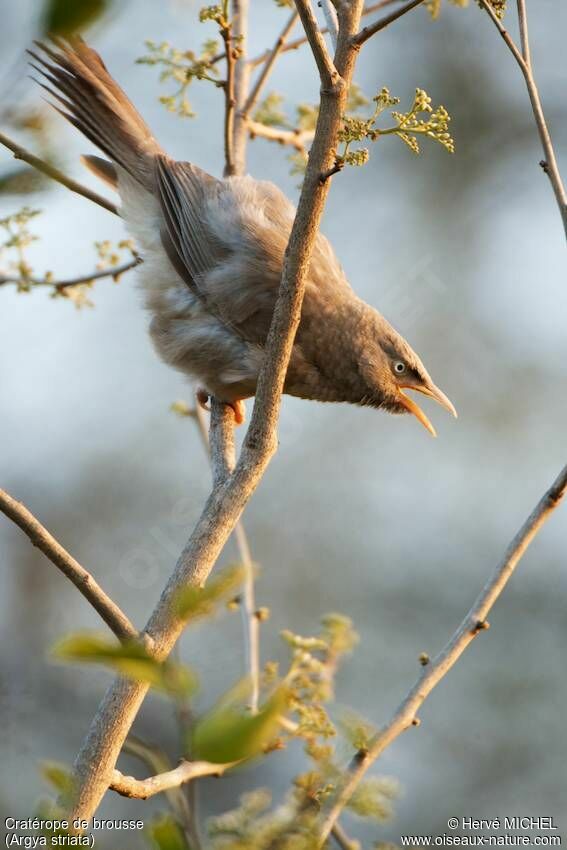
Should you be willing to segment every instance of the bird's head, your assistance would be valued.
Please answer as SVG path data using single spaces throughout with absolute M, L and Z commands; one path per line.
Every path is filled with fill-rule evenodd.
M 414 391 L 430 397 L 457 418 L 457 413 L 453 404 L 448 398 L 433 382 L 420 359 L 404 339 L 380 315 L 378 325 L 373 330 L 371 346 L 366 345 L 360 364 L 360 369 L 369 394 L 363 400 L 367 404 L 399 414 L 412 413 L 432 435 L 436 436 L 435 430 L 424 412 L 406 391 Z

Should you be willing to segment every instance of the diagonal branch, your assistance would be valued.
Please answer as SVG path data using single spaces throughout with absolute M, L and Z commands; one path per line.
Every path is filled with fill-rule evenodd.
M 298 19 L 298 12 L 293 12 L 280 34 L 268 56 L 241 113 L 242 119 L 247 119 L 256 104 L 261 93 L 272 71 L 276 61 L 283 49 L 287 38 L 294 27 Z
M 203 761 L 190 762 L 183 761 L 175 769 L 141 780 L 123 774 L 115 769 L 112 774 L 110 789 L 125 797 L 140 799 L 147 799 L 152 796 L 181 786 L 197 778 L 209 776 L 221 776 L 229 769 L 238 763 L 219 764 Z
M 364 17 L 392 4 L 400 0 L 379 0 L 381 1 L 369 5 L 363 9 L 361 16 Z M 308 39 L 305 35 L 287 43 L 281 48 L 280 53 L 286 53 L 290 51 L 295 50 L 307 43 Z M 269 60 L 271 53 L 271 48 L 261 54 L 249 60 L 249 64 L 253 67 L 260 65 Z M 330 33 L 328 27 L 323 27 L 320 31 L 322 35 Z
M 533 72 L 529 47 L 529 39 L 527 15 L 525 0 L 518 0 L 518 12 L 520 31 L 521 51 L 517 46 L 504 26 L 497 16 L 488 0 L 478 0 L 479 4 L 488 14 L 515 59 L 523 74 L 540 140 L 544 153 L 545 159 L 540 163 L 544 171 L 548 175 L 562 219 L 565 232 L 567 238 L 567 194 L 561 176 L 550 134 L 544 114 L 538 89 Z
M 266 125 L 260 122 L 248 120 L 247 125 L 248 131 L 252 139 L 259 137 L 283 145 L 289 146 L 294 148 L 298 151 L 305 151 L 305 145 L 313 139 L 314 133 L 312 130 L 288 130 Z
M 422 4 L 425 0 L 410 0 L 405 5 L 377 21 L 373 24 L 363 28 L 359 34 L 355 37 L 354 42 L 357 46 L 362 46 L 367 40 L 416 7 Z
M 121 265 L 68 279 L 60 280 L 48 280 L 44 278 L 39 278 L 31 277 L 24 280 L 20 278 L 9 275 L 2 275 L 0 272 L 0 286 L 11 284 L 29 284 L 33 287 L 49 287 L 60 290 L 101 279 L 111 277 L 115 279 L 142 263 L 142 257 L 135 257 L 135 258 Z
M 370 766 L 399 735 L 411 726 L 420 724 L 416 713 L 434 688 L 450 670 L 468 646 L 480 632 L 488 628 L 487 616 L 503 590 L 530 544 L 541 528 L 561 502 L 567 490 L 567 466 L 565 466 L 552 485 L 540 500 L 510 544 L 503 557 L 459 627 L 444 648 L 424 669 L 422 674 L 401 704 L 393 717 L 373 738 L 364 752 L 360 751 L 355 757 L 345 781 L 326 816 L 321 829 L 319 847 L 323 846 L 338 818 Z
M 0 132 L 0 144 L 12 151 L 15 159 L 21 160 L 26 162 L 37 170 L 74 192 L 82 196 L 96 204 L 113 213 L 119 215 L 117 207 L 113 203 L 97 193 L 89 189 L 66 175 L 48 163 L 35 156 L 4 134 Z
M 41 550 L 55 566 L 76 586 L 79 591 L 95 609 L 109 627 L 120 640 L 131 639 L 139 637 L 138 631 L 122 611 L 103 590 L 88 571 L 83 568 L 58 542 L 24 505 L 16 500 L 3 490 L 0 490 L 0 510 L 26 534 L 34 546 Z
M 327 48 L 324 38 L 319 29 L 317 21 L 311 7 L 310 0 L 295 0 L 296 7 L 300 17 L 315 60 L 318 68 L 323 87 L 331 87 L 336 84 L 339 75 Z

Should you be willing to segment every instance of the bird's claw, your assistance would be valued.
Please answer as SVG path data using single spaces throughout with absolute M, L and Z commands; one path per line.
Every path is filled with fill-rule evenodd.
M 240 400 L 237 400 L 233 402 L 225 402 L 232 409 L 234 414 L 235 424 L 239 425 L 243 424 L 246 418 L 246 409 L 244 401 Z M 198 388 L 196 392 L 196 397 L 197 401 L 202 408 L 210 412 L 210 394 L 203 388 Z
M 210 408 L 209 401 L 210 397 L 208 392 L 203 388 L 198 388 L 196 392 L 196 397 L 197 401 L 202 408 L 210 412 Z
M 238 400 L 229 404 L 233 410 L 236 425 L 240 425 L 243 424 L 246 418 L 246 409 L 245 404 L 243 400 Z

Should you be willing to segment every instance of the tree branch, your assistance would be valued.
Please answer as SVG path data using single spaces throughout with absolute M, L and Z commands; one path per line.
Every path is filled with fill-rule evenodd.
M 243 524 L 240 520 L 235 526 L 234 534 L 240 558 L 245 570 L 245 578 L 243 599 L 241 605 L 245 629 L 247 666 L 251 682 L 250 706 L 253 713 L 257 713 L 259 700 L 260 663 L 259 634 L 260 623 L 256 614 L 256 602 L 255 598 L 254 569 L 249 543 Z M 193 414 L 196 421 L 203 445 L 210 458 L 210 441 L 203 409 L 197 401 Z
M 61 290 L 81 284 L 109 277 L 116 278 L 139 265 L 142 261 L 142 257 L 135 257 L 134 259 L 121 265 L 106 269 L 96 271 L 90 274 L 63 280 L 54 280 L 50 281 L 43 278 L 39 278 L 31 277 L 24 280 L 13 276 L 0 274 L 0 286 L 11 284 L 30 284 L 34 287 L 51 287 L 57 290 Z
M 300 17 L 315 60 L 319 71 L 321 82 L 324 87 L 331 87 L 335 85 L 338 79 L 338 73 L 329 53 L 324 39 L 319 29 L 317 21 L 312 10 L 310 0 L 295 0 L 296 7 Z
M 120 640 L 139 638 L 138 631 L 122 611 L 103 590 L 88 571 L 83 568 L 58 542 L 21 502 L 16 500 L 3 490 L 0 490 L 0 510 L 26 534 L 33 545 L 43 552 L 50 561 L 67 577 L 94 608 L 109 627 Z
M 380 2 L 373 3 L 363 9 L 362 16 L 363 17 L 399 1 L 400 0 L 380 0 Z M 279 52 L 284 53 L 297 49 L 308 42 L 307 36 L 303 36 L 285 44 Z M 248 61 L 250 66 L 255 67 L 269 60 L 271 53 L 271 49 L 267 49 L 265 52 Z M 321 34 L 328 34 L 330 30 L 326 27 L 320 30 Z
M 236 62 L 235 71 L 235 92 L 236 108 L 234 118 L 234 162 L 235 174 L 242 176 L 246 171 L 246 150 L 248 137 L 246 127 L 246 120 L 242 115 L 248 96 L 248 89 L 251 69 L 247 59 L 248 14 L 249 0 L 232 0 L 233 8 L 233 35 L 238 47 L 239 55 Z
M 0 144 L 12 151 L 15 159 L 21 160 L 26 162 L 37 170 L 74 192 L 82 196 L 112 213 L 119 215 L 118 209 L 113 203 L 97 193 L 89 189 L 66 175 L 48 163 L 35 156 L 5 135 L 0 132 Z
M 204 761 L 191 762 L 182 761 L 178 767 L 169 771 L 141 780 L 123 774 L 115 769 L 112 774 L 110 789 L 125 797 L 140 799 L 147 799 L 155 795 L 181 786 L 197 778 L 208 776 L 221 776 L 238 762 L 234 762 L 227 764 L 216 764 Z
M 424 0 L 411 0 L 400 8 L 395 10 L 390 14 L 375 22 L 374 24 L 364 27 L 359 34 L 355 37 L 354 42 L 356 45 L 361 46 L 371 37 L 388 26 L 392 23 L 424 2 Z
M 338 20 L 336 10 L 331 0 L 318 0 L 318 4 L 322 9 L 326 24 L 326 29 L 330 36 L 333 49 L 336 51 L 338 35 Z
M 529 47 L 529 40 L 527 16 L 525 0 L 518 0 L 518 11 L 522 51 L 520 51 L 487 0 L 479 0 L 480 5 L 488 14 L 520 68 L 524 77 L 545 159 L 541 164 L 544 172 L 548 175 L 561 216 L 567 239 L 567 195 L 562 180 L 538 90 L 532 68 Z
M 249 119 L 247 123 L 247 127 L 251 138 L 259 137 L 274 142 L 292 147 L 299 151 L 305 151 L 305 144 L 311 141 L 314 135 L 314 131 L 291 130 L 287 130 L 269 126 Z
M 214 396 L 211 400 L 210 435 L 209 440 L 209 448 L 213 478 L 213 488 L 218 489 L 228 480 L 234 469 L 235 461 L 234 427 L 235 423 L 234 412 L 230 406 L 218 401 Z
M 257 102 L 262 90 L 266 83 L 272 71 L 276 61 L 283 49 L 288 36 L 294 27 L 298 19 L 298 12 L 293 12 L 280 34 L 268 56 L 259 75 L 241 113 L 242 118 L 246 121 Z
M 233 45 L 232 22 L 226 21 L 220 29 L 225 48 L 226 70 L 226 78 L 223 86 L 225 97 L 224 143 L 225 166 L 224 171 L 224 177 L 234 176 L 235 172 L 233 153 L 234 115 L 236 103 L 234 85 L 235 57 Z
M 323 846 L 342 811 L 370 766 L 401 733 L 413 725 L 418 725 L 417 711 L 437 684 L 442 680 L 476 636 L 488 627 L 487 616 L 503 590 L 528 547 L 541 528 L 561 502 L 567 490 L 567 466 L 565 466 L 552 485 L 540 500 L 510 544 L 503 557 L 459 627 L 444 648 L 423 670 L 421 676 L 409 692 L 390 721 L 371 740 L 367 749 L 355 756 L 349 772 L 322 824 L 319 847 Z
M 158 660 L 164 660 L 170 653 L 185 625 L 178 615 L 175 602 L 182 587 L 204 584 L 230 534 L 262 476 L 277 446 L 277 425 L 284 381 L 301 312 L 306 276 L 330 183 L 320 184 L 319 175 L 330 167 L 334 161 L 339 130 L 358 51 L 353 48 L 351 42 L 359 27 L 362 0 L 352 0 L 341 16 L 337 53 L 337 79 L 332 87 L 323 87 L 317 127 L 297 210 L 286 253 L 280 287 L 265 348 L 264 361 L 260 372 L 251 420 L 235 470 L 220 486 L 214 488 L 146 627 L 146 632 L 153 641 L 152 655 Z M 127 735 L 148 690 L 148 683 L 118 678 L 108 691 L 100 706 L 74 765 L 72 797 L 62 802 L 71 819 L 92 817 L 111 782 L 115 764 Z

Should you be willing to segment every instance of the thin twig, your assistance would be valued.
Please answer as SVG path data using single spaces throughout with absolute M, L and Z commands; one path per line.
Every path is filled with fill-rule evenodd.
M 189 762 L 184 760 L 178 767 L 169 771 L 141 780 L 123 774 L 115 769 L 112 774 L 112 778 L 109 788 L 122 796 L 139 799 L 147 799 L 152 796 L 181 786 L 199 777 L 212 776 L 221 776 L 238 762 L 234 762 L 226 764 L 217 764 L 204 761 Z
M 233 153 L 234 115 L 236 105 L 234 83 L 234 76 L 236 59 L 233 46 L 232 25 L 231 21 L 225 21 L 220 29 L 225 48 L 226 68 L 226 77 L 223 87 L 225 95 L 224 145 L 225 164 L 224 171 L 224 177 L 234 176 L 235 172 Z
M 167 754 L 157 746 L 146 742 L 134 735 L 130 735 L 124 743 L 123 752 L 139 760 L 154 774 L 165 773 L 173 768 Z M 186 787 L 174 787 L 164 791 L 170 807 L 177 817 L 188 838 L 195 850 L 200 847 L 199 839 L 188 800 L 184 792 L 196 786 L 197 782 L 192 782 Z
M 37 170 L 74 192 L 82 196 L 112 213 L 119 215 L 118 209 L 113 203 L 97 193 L 89 189 L 66 175 L 48 163 L 35 156 L 18 144 L 4 134 L 0 132 L 0 144 L 12 151 L 15 159 L 21 160 L 26 162 Z
M 95 609 L 109 627 L 120 640 L 136 638 L 140 635 L 128 618 L 98 584 L 90 573 L 79 564 L 46 529 L 26 507 L 3 490 L 0 490 L 0 510 L 20 528 L 28 537 L 33 545 L 42 551 L 51 562 L 68 578 Z
M 330 87 L 336 84 L 339 76 L 337 70 L 329 53 L 324 39 L 319 29 L 318 24 L 312 9 L 310 0 L 295 0 L 296 7 L 300 17 L 315 60 L 318 68 L 321 81 L 323 86 Z
M 363 28 L 359 34 L 355 37 L 354 42 L 356 45 L 360 46 L 371 37 L 391 24 L 424 2 L 424 0 L 411 0 L 408 3 L 372 24 Z
M 242 177 L 246 171 L 246 149 L 248 139 L 246 125 L 246 120 L 242 115 L 248 96 L 251 68 L 247 59 L 249 0 L 232 0 L 233 41 L 238 47 L 238 57 L 236 61 L 234 82 L 236 107 L 234 118 L 233 158 L 235 174 Z
M 461 624 L 441 652 L 423 669 L 423 673 L 409 692 L 390 721 L 375 735 L 364 752 L 360 752 L 353 760 L 350 770 L 322 824 L 319 847 L 323 846 L 342 811 L 370 766 L 391 743 L 404 731 L 413 725 L 418 725 L 417 711 L 437 684 L 442 680 L 476 636 L 488 627 L 487 616 L 503 590 L 528 547 L 541 528 L 561 502 L 567 489 L 567 466 L 565 466 L 549 489 L 540 500 L 510 544 L 504 555 Z
M 254 566 L 246 533 L 243 526 L 240 522 L 235 525 L 234 534 L 241 561 L 245 570 L 244 591 L 241 605 L 246 643 L 246 653 L 248 664 L 248 670 L 251 682 L 250 707 L 252 713 L 257 714 L 259 706 L 260 674 L 260 651 L 259 647 L 260 623 L 257 614 L 255 591 L 255 583 Z
M 282 30 L 271 51 L 268 58 L 264 64 L 241 113 L 242 119 L 247 119 L 256 104 L 261 93 L 272 71 L 276 61 L 279 55 L 282 51 L 286 42 L 287 38 L 294 27 L 298 19 L 298 14 L 296 10 L 290 17 Z
M 518 0 L 518 10 L 522 50 L 519 49 L 497 16 L 488 0 L 479 0 L 480 5 L 488 14 L 515 59 L 523 74 L 531 104 L 534 117 L 545 158 L 541 164 L 550 181 L 562 219 L 566 237 L 567 237 L 567 196 L 556 158 L 550 134 L 544 114 L 538 89 L 533 73 L 530 56 L 527 14 L 524 0 Z
M 335 51 L 336 51 L 338 35 L 338 20 L 335 8 L 331 0 L 318 0 L 318 4 L 322 9 L 326 24 L 326 28 L 331 38 L 331 42 Z
M 358 842 L 355 842 L 350 839 L 343 828 L 340 823 L 336 822 L 331 830 L 331 834 L 340 850 L 359 850 L 360 846 Z
M 242 520 L 235 525 L 234 534 L 240 558 L 245 570 L 244 592 L 241 606 L 243 615 L 245 636 L 245 647 L 248 672 L 251 682 L 250 706 L 253 713 L 257 713 L 259 702 L 260 661 L 259 640 L 260 623 L 256 615 L 255 584 L 254 565 L 248 540 Z M 195 408 L 192 412 L 197 423 L 202 442 L 206 452 L 210 455 L 209 435 L 203 409 L 196 399 Z
M 287 130 L 265 125 L 259 122 L 248 120 L 247 125 L 248 131 L 252 139 L 258 137 L 284 145 L 292 147 L 299 151 L 305 151 L 305 145 L 313 139 L 314 131 L 310 130 Z
M 527 65 L 531 67 L 531 53 L 529 43 L 529 38 L 526 6 L 524 0 L 517 0 L 517 6 L 519 22 L 520 38 L 521 43 L 522 57 Z
M 139 265 L 142 261 L 141 257 L 135 257 L 134 259 L 121 265 L 72 278 L 63 280 L 48 280 L 44 278 L 39 278 L 31 277 L 24 280 L 7 274 L 5 275 L 0 274 L 0 286 L 9 284 L 22 285 L 30 285 L 33 287 L 50 287 L 59 290 L 63 290 L 67 288 L 105 278 L 111 277 L 115 279 L 123 274 Z
M 395 2 L 399 2 L 399 0 L 379 0 L 381 1 L 369 5 L 363 9 L 362 17 L 372 13 L 393 4 Z M 308 42 L 307 37 L 303 36 L 285 44 L 279 52 L 284 53 L 297 49 Z M 252 67 L 256 67 L 261 64 L 269 60 L 271 53 L 271 49 L 267 49 L 261 54 L 248 61 Z M 322 34 L 328 34 L 329 30 L 326 26 L 320 30 Z

